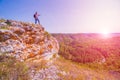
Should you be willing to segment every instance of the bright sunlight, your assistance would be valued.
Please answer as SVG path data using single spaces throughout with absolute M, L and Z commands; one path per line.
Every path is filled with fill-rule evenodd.
M 103 30 L 101 33 L 101 35 L 104 37 L 108 37 L 106 38 L 110 37 L 110 32 L 107 30 Z

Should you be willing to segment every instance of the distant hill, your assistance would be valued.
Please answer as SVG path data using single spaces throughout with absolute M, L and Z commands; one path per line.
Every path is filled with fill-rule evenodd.
M 97 61 L 100 62 L 105 62 L 107 58 L 111 57 L 111 55 L 113 55 L 117 57 L 120 57 L 120 51 L 119 53 L 120 45 L 119 43 L 120 39 L 120 34 L 118 33 L 110 34 L 109 37 L 104 37 L 104 35 L 95 33 L 81 33 L 79 34 L 52 34 L 58 41 L 60 45 L 61 49 L 60 48 L 59 54 L 63 56 L 68 59 L 71 59 L 75 61 L 84 63 Z

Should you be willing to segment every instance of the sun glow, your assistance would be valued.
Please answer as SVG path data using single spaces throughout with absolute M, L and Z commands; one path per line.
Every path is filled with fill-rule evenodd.
M 105 37 L 110 37 L 110 32 L 106 30 L 105 30 L 101 32 L 102 36 Z
M 105 35 L 109 35 L 111 33 L 107 31 L 103 31 L 102 34 Z

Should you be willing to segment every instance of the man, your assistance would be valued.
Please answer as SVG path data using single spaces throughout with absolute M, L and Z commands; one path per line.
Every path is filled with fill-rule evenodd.
M 34 15 L 35 23 L 36 25 L 38 21 L 38 24 L 40 24 L 40 22 L 38 18 L 40 16 L 36 11 Z

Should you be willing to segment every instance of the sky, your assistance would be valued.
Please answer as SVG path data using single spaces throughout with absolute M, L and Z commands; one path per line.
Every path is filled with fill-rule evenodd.
M 0 0 L 0 18 L 16 20 L 20 21 L 31 22 L 35 23 L 34 22 L 33 14 L 37 11 L 40 15 L 39 17 L 41 25 L 45 28 L 45 30 L 51 33 L 119 33 L 120 31 L 120 0 Z

